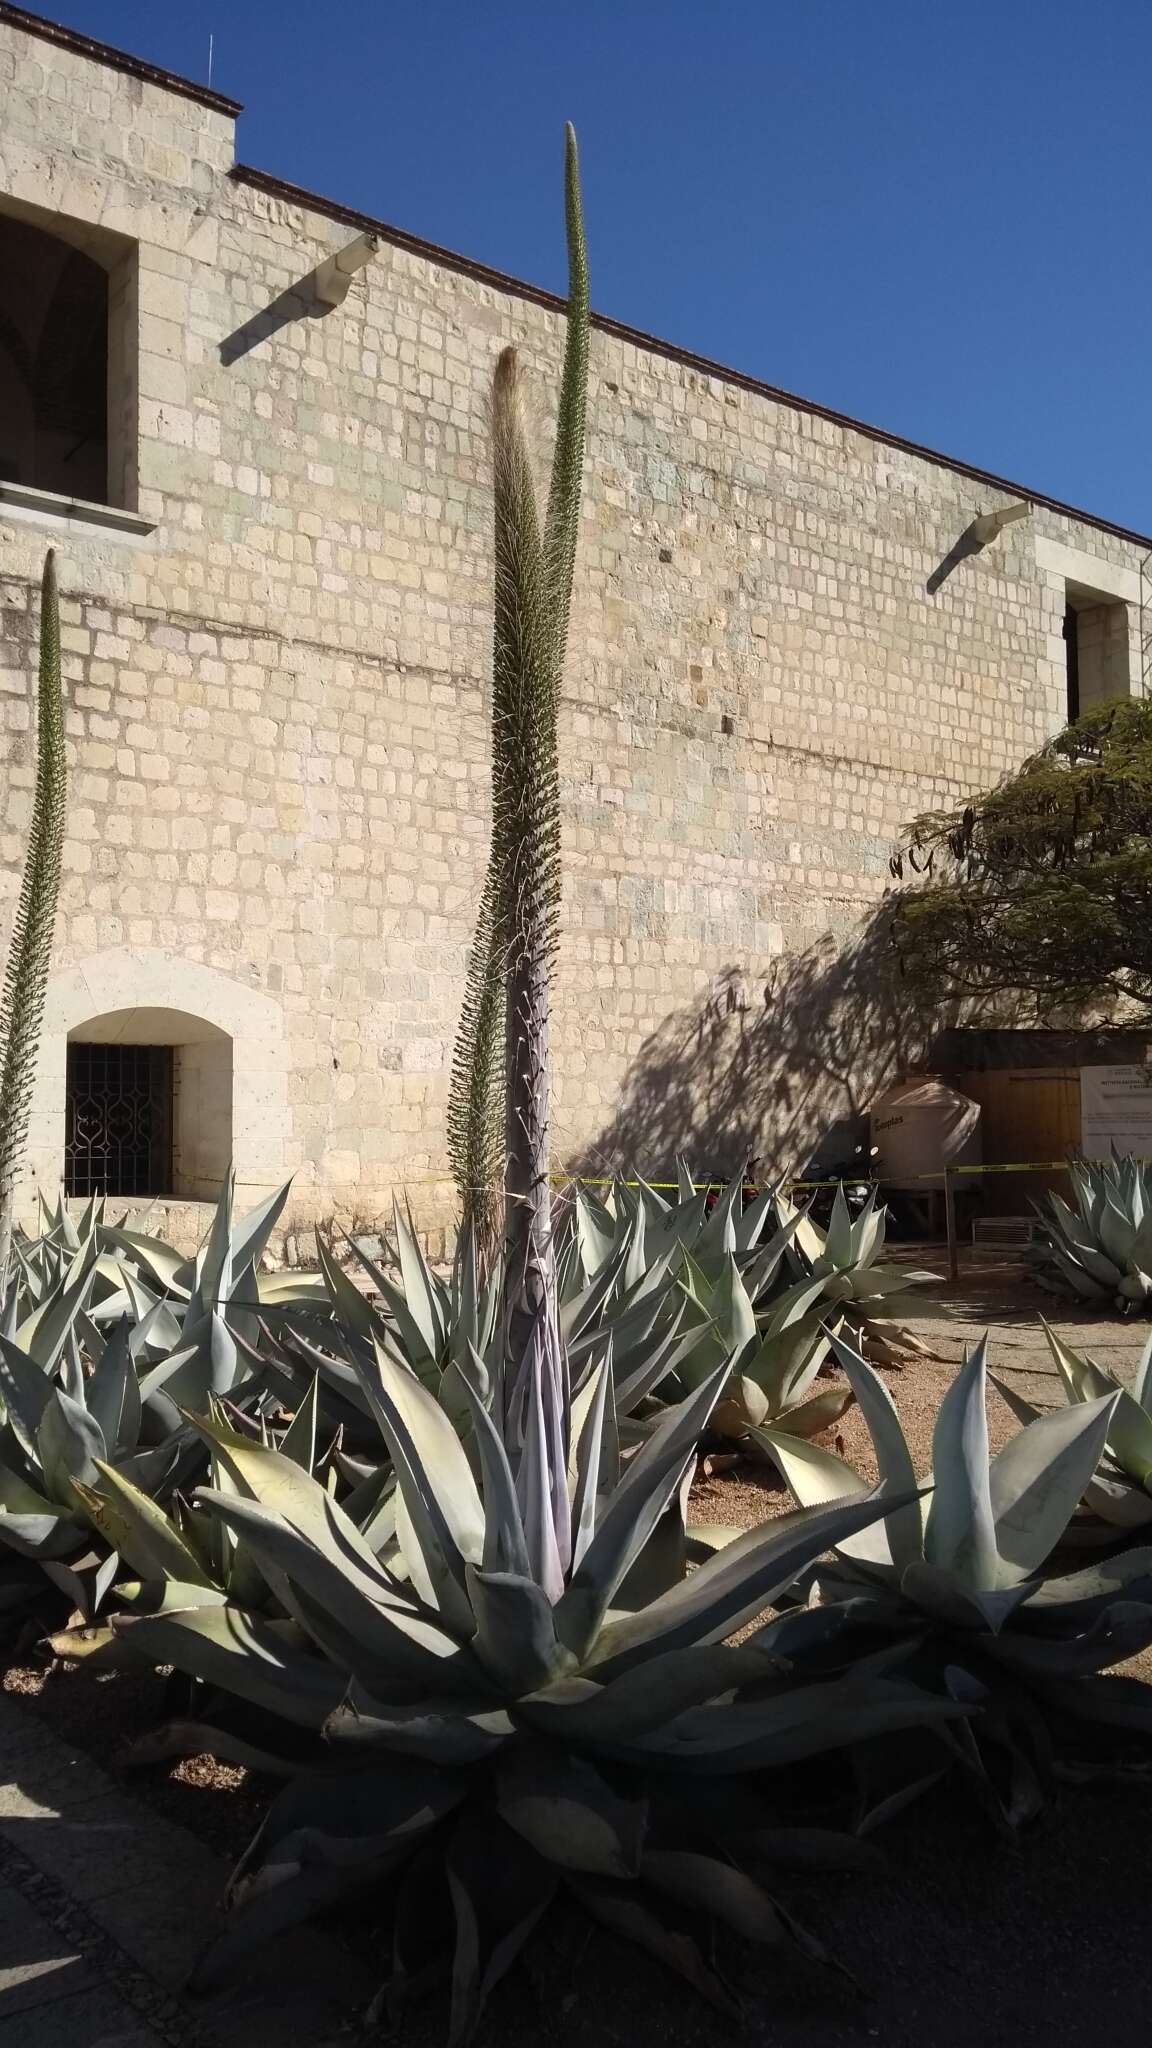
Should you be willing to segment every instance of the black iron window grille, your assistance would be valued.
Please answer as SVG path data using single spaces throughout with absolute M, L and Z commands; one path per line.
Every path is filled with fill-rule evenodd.
M 172 1193 L 173 1047 L 76 1042 L 68 1044 L 64 1191 L 68 1196 L 85 1197 L 95 1194 L 138 1198 Z

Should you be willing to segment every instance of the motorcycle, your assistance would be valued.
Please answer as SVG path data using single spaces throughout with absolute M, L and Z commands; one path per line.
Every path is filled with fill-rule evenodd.
M 794 1198 L 807 1206 L 813 1221 L 825 1229 L 830 1221 L 838 1185 L 842 1190 L 849 1214 L 853 1219 L 862 1212 L 875 1187 L 873 1163 L 879 1150 L 862 1142 L 855 1147 L 851 1154 L 834 1161 L 821 1161 L 818 1157 L 806 1167 L 794 1189 Z M 807 1188 L 802 1184 L 813 1180 L 822 1184 L 814 1188 Z

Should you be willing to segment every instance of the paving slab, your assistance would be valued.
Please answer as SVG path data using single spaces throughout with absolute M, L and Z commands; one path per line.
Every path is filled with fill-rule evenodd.
M 36 1720 L 35 1710 L 0 1694 L 0 2048 L 249 2048 L 349 2048 L 376 1984 L 357 1959 L 314 1928 L 299 1928 L 256 1951 L 240 1982 L 205 1998 L 189 1993 L 188 1978 L 219 1921 L 228 1868 L 203 1842 L 122 1792 L 95 1764 Z

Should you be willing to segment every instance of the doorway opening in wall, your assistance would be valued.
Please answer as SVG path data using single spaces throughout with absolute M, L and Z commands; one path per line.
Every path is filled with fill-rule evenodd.
M 173 1047 L 85 1042 L 68 1043 L 64 1190 L 68 1196 L 154 1197 L 172 1192 Z
M 203 1019 L 179 1011 L 138 1009 L 110 1013 L 89 1020 L 69 1034 L 66 1075 L 64 1183 L 67 1196 L 212 1201 L 218 1196 L 232 1153 L 232 1040 L 228 1034 Z
M 135 500 L 136 326 L 136 265 L 133 245 L 88 225 L 5 199 L 0 216 L 0 486 L 89 502 L 133 509 Z

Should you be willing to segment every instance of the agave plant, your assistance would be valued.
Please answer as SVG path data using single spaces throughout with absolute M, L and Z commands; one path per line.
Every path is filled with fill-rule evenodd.
M 1074 1541 L 1116 1541 L 1121 1532 L 1143 1529 L 1152 1524 L 1152 1338 L 1145 1344 L 1131 1390 L 1110 1371 L 1070 1349 L 1045 1322 L 1045 1335 L 1069 1404 L 1085 1404 L 1112 1397 L 1114 1404 L 1100 1464 L 1084 1489 L 1083 1510 L 1070 1525 L 1069 1538 Z M 1020 1421 L 1026 1423 L 1036 1420 L 1043 1412 L 994 1375 L 996 1388 Z
M 0 1547 L 16 1558 L 37 1563 L 82 1604 L 105 1590 L 110 1570 L 92 1524 L 87 1495 L 103 1462 L 119 1477 L 161 1501 L 204 1459 L 181 1413 L 181 1403 L 263 1392 L 262 1365 L 249 1340 L 257 1332 L 257 1314 L 316 1292 L 312 1276 L 256 1276 L 255 1268 L 289 1191 L 283 1187 L 237 1224 L 232 1217 L 234 1178 L 229 1172 L 205 1246 L 191 1261 L 138 1230 L 105 1224 L 102 1205 L 94 1201 L 74 1220 L 61 1203 L 38 1241 L 17 1239 L 0 1340 Z M 0 1579 L 0 1601 L 19 1602 L 34 1580 L 21 1568 Z M 95 1574 L 77 1578 L 77 1560 L 95 1564 Z
M 492 1987 L 561 1887 L 619 1933 L 649 1947 L 719 2001 L 724 1993 L 695 1941 L 678 1931 L 678 1908 L 758 1938 L 778 1938 L 779 1913 L 752 1873 L 771 1810 L 754 1774 L 883 1730 L 946 1719 L 963 1710 L 898 1679 L 869 1673 L 796 1687 L 775 1656 L 726 1641 L 831 1543 L 849 1538 L 888 1512 L 889 1502 L 869 1495 L 789 1516 L 743 1535 L 686 1577 L 667 1572 L 666 1518 L 674 1515 L 726 1367 L 665 1420 L 621 1471 L 611 1438 L 608 1359 L 563 1417 L 555 1466 L 536 1370 L 495 1411 L 526 1410 L 509 1436 L 497 1427 L 472 1375 L 459 1375 L 474 1427 L 475 1465 L 435 1396 L 380 1348 L 358 1375 L 387 1441 L 399 1484 L 394 1537 L 373 1546 L 342 1507 L 284 1455 L 206 1420 L 198 1426 L 232 1483 L 197 1492 L 198 1513 L 235 1535 L 292 1620 L 284 1627 L 239 1604 L 165 1598 L 162 1612 L 113 1617 L 112 1628 L 132 1655 L 170 1665 L 265 1714 L 260 1753 L 274 1755 L 288 1723 L 317 1737 L 314 1769 L 294 1778 L 275 1802 L 232 1882 L 233 1923 L 207 1964 L 212 1977 L 255 1940 L 360 1888 L 406 1873 L 395 1925 L 397 1978 L 416 1966 L 421 1901 L 446 1880 L 454 1914 L 453 2039 L 463 2038 Z M 701 1792 L 699 1782 L 748 1778 L 737 1799 Z
M 877 1191 L 873 1189 L 857 1218 L 851 1218 L 841 1183 L 836 1190 L 826 1233 L 780 1189 L 773 1194 L 777 1216 L 782 1226 L 792 1226 L 788 1252 L 797 1271 L 797 1287 L 821 1280 L 823 1300 L 840 1306 L 858 1323 L 870 1319 L 889 1298 L 936 1278 L 933 1274 L 879 1261 L 886 1239 L 888 1209 L 877 1205 Z
M 1133 1156 L 1114 1154 L 1109 1161 L 1070 1160 L 1069 1167 L 1073 1205 L 1052 1191 L 1035 1204 L 1041 1241 L 1030 1249 L 1040 1285 L 1087 1300 L 1111 1300 L 1123 1313 L 1152 1313 L 1152 1165 Z
M 820 1604 L 766 1625 L 750 1639 L 794 1660 L 798 1671 L 849 1669 L 864 1645 L 940 1695 L 968 1702 L 976 1717 L 948 1738 L 1007 1820 L 1015 1822 L 1033 1814 L 1052 1763 L 1053 1727 L 1069 1718 L 1118 1722 L 1152 1734 L 1152 1712 L 1138 1683 L 1097 1675 L 1152 1643 L 1152 1549 L 1134 1550 L 1092 1570 L 1049 1576 L 1050 1564 L 1104 1450 L 1119 1398 L 1116 1391 L 1029 1422 L 990 1460 L 986 1416 L 986 1340 L 969 1355 L 940 1405 L 933 1437 L 932 1478 L 913 1499 L 914 1464 L 889 1391 L 856 1350 L 838 1338 L 833 1344 L 869 1428 L 882 1484 L 900 1491 L 904 1503 L 877 1525 L 837 1542 L 834 1563 L 817 1568 L 800 1592 Z M 865 1482 L 845 1462 L 820 1448 L 765 1430 L 797 1502 L 811 1506 L 866 1498 Z
M 91 1557 L 94 1535 L 83 1488 L 96 1480 L 101 1460 L 116 1476 L 163 1498 L 198 1447 L 182 1431 L 148 1447 L 142 1439 L 143 1404 L 162 1365 L 140 1379 L 131 1354 L 128 1323 L 119 1321 L 105 1341 L 97 1339 L 98 1354 L 90 1375 L 80 1366 L 75 1339 L 62 1315 L 44 1320 L 28 1335 L 28 1347 L 0 1338 L 0 1386 L 6 1415 L 0 1434 L 0 1546 L 18 1559 L 32 1560 L 82 1608 L 96 1607 L 117 1565 L 106 1563 L 102 1544 Z M 0 1576 L 0 1603 L 20 1601 L 28 1587 L 28 1573 L 18 1570 Z M 97 1567 L 91 1589 L 74 1568 L 81 1559 Z M 67 1292 L 61 1299 L 65 1310 L 71 1305 Z

